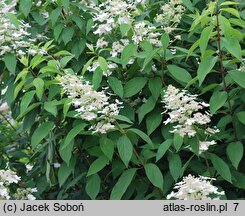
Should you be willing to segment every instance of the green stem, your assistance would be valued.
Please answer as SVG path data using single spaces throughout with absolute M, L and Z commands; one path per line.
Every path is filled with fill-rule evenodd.
M 17 130 L 12 124 L 5 116 L 6 115 L 3 115 L 0 111 L 0 115 L 4 118 L 4 120 L 8 121 L 7 122 L 13 130 L 17 131 Z M 20 136 L 19 133 L 18 135 Z
M 218 5 L 217 3 L 216 21 L 216 25 L 218 37 L 217 41 L 218 51 L 219 57 L 220 71 L 222 78 L 224 89 L 225 92 L 227 93 L 228 99 L 227 99 L 229 111 L 229 115 L 231 116 L 233 129 L 234 131 L 235 141 L 237 141 L 238 140 L 237 131 L 234 119 L 234 114 L 232 109 L 231 100 L 230 94 L 229 94 L 226 81 L 225 78 L 225 69 L 223 63 L 223 55 L 221 47 L 221 32 L 219 20 L 219 12 Z

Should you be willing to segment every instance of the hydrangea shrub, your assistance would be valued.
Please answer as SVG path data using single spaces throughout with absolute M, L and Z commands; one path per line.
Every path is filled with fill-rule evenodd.
M 1 91 L 1 96 L 11 109 L 12 117 L 21 125 L 19 133 L 27 135 L 26 146 L 30 163 L 34 165 L 27 177 L 38 190 L 24 192 L 19 189 L 15 198 L 19 199 L 29 193 L 37 192 L 40 199 L 192 199 L 244 199 L 245 180 L 244 153 L 245 110 L 245 72 L 244 49 L 245 5 L 242 1 L 208 0 L 146 0 L 142 1 L 120 0 L 97 1 L 77 0 L 73 1 L 65 0 L 10 0 L 0 3 L 0 37 Z

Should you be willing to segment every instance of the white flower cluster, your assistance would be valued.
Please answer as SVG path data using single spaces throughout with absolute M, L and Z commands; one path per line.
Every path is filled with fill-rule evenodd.
M 152 45 L 157 46 L 161 46 L 161 43 L 158 38 L 161 34 L 157 32 L 156 31 L 156 27 L 148 24 L 146 22 L 142 21 L 141 22 L 135 23 L 133 25 L 133 33 L 132 40 L 134 44 L 139 45 L 139 43 L 145 40 L 149 41 Z M 128 39 L 121 39 L 118 41 L 116 41 L 112 43 L 112 47 L 110 53 L 112 57 L 119 57 L 121 54 L 123 50 L 130 42 Z M 104 37 L 101 38 L 97 40 L 96 47 L 99 48 L 103 48 L 107 47 L 109 43 L 106 41 Z M 130 59 L 132 60 L 128 63 L 131 64 L 134 62 L 134 59 Z
M 107 62 L 108 67 L 108 71 L 103 71 L 103 75 L 106 76 L 108 76 L 112 74 L 113 70 L 114 69 L 118 68 L 118 65 L 112 62 Z M 86 69 L 90 72 L 94 72 L 99 66 L 99 62 L 98 61 L 94 61 L 96 62 L 92 62 L 94 63 Z
M 30 28 L 30 25 L 25 23 L 22 21 L 19 22 L 19 28 L 18 28 L 13 24 L 12 24 L 10 20 L 6 15 L 6 13 L 15 13 L 13 9 L 16 3 L 15 1 L 13 4 L 7 4 L 3 1 L 1 1 L 0 4 L 0 57 L 8 53 L 14 53 L 17 55 L 24 55 L 25 53 L 25 48 L 29 47 L 30 43 L 27 39 L 28 35 L 29 37 L 30 35 L 27 31 L 28 28 Z
M 129 39 L 123 38 L 117 41 L 112 42 L 111 46 L 105 37 L 108 35 L 113 34 L 113 30 L 118 29 L 121 24 L 127 24 L 131 26 L 133 31 L 133 34 L 131 39 L 133 43 L 137 45 L 144 40 L 149 41 L 152 45 L 157 46 L 162 46 L 158 38 L 161 34 L 157 32 L 156 27 L 150 23 L 144 21 L 136 22 L 134 17 L 137 16 L 137 4 L 145 5 L 145 1 L 141 1 L 139 0 L 135 1 L 129 0 L 110 0 L 102 3 L 97 6 L 93 3 L 87 3 L 83 1 L 83 4 L 85 4 L 96 11 L 93 15 L 94 16 L 93 20 L 95 24 L 93 29 L 95 29 L 94 34 L 101 36 L 96 43 L 96 47 L 101 49 L 111 47 L 111 52 L 110 53 L 112 57 L 119 57 L 125 47 L 130 43 Z M 131 59 L 128 64 L 132 64 L 135 59 Z
M 36 200 L 36 197 L 31 193 L 36 193 L 37 191 L 37 189 L 35 188 L 18 188 L 15 194 L 14 195 L 14 199 L 19 200 Z
M 173 123 L 178 125 L 173 126 L 174 130 L 170 131 L 172 133 L 177 133 L 183 137 L 186 135 L 189 137 L 194 137 L 197 133 L 197 128 L 201 126 L 205 126 L 211 122 L 211 114 L 205 110 L 204 114 L 199 112 L 210 105 L 208 103 L 202 102 L 197 101 L 197 95 L 191 95 L 185 90 L 180 91 L 180 90 L 171 85 L 169 85 L 166 91 L 164 91 L 163 99 L 162 101 L 166 110 L 164 113 L 168 113 L 169 117 L 168 119 L 164 121 L 164 124 Z M 200 141 L 200 153 L 206 151 L 210 145 L 216 144 L 216 141 Z M 220 131 L 216 128 L 212 128 L 208 127 L 203 130 L 206 135 L 212 135 Z
M 65 76 L 58 78 L 65 91 L 68 95 L 68 97 L 72 99 L 72 103 L 75 108 L 79 116 L 83 119 L 91 123 L 90 131 L 91 129 L 94 133 L 98 132 L 101 133 L 105 133 L 109 130 L 115 127 L 113 123 L 115 120 L 114 116 L 118 116 L 121 103 L 117 100 L 113 103 L 109 103 L 109 97 L 107 96 L 105 91 L 100 91 L 98 92 L 94 90 L 92 85 L 88 82 L 84 80 L 79 78 L 75 75 L 65 75 Z
M 88 5 L 97 11 L 94 15 L 93 21 L 97 24 L 94 25 L 95 29 L 94 34 L 98 34 L 99 36 L 104 35 L 110 34 L 112 30 L 116 28 L 121 24 L 131 24 L 133 20 L 132 16 L 130 12 L 136 8 L 135 6 L 140 2 L 136 1 L 131 1 L 125 0 L 127 1 L 119 0 L 109 0 L 102 3 L 97 6 L 93 4 Z
M 166 111 L 165 112 L 169 111 L 168 113 L 169 117 L 164 123 L 165 125 L 169 123 L 178 123 L 178 125 L 174 126 L 174 130 L 170 132 L 173 133 L 178 132 L 182 137 L 188 134 L 188 137 L 192 137 L 196 135 L 196 130 L 194 126 L 197 125 L 205 125 L 211 121 L 210 116 L 211 115 L 207 112 L 204 114 L 198 111 L 210 105 L 203 102 L 197 101 L 197 95 L 188 94 L 186 90 L 181 91 L 170 84 L 167 89 L 164 93 L 162 102 L 165 104 Z
M 157 23 L 160 23 L 163 27 L 165 31 L 165 32 L 170 33 L 177 27 L 180 22 L 182 16 L 185 10 L 185 8 L 183 5 L 183 4 L 182 0 L 170 0 L 169 3 L 165 3 L 161 8 L 161 13 L 157 15 L 155 19 Z
M 16 173 L 10 170 L 0 170 L 0 200 L 8 200 L 12 197 L 10 197 L 10 193 L 9 188 L 10 184 L 14 183 L 18 183 L 20 181 L 20 177 L 16 175 Z
M 20 200 L 23 199 L 28 200 L 32 200 L 36 199 L 33 195 L 32 193 L 37 192 L 37 189 L 35 188 L 18 188 L 15 194 L 10 194 L 10 187 L 12 183 L 13 183 L 17 184 L 21 179 L 15 172 L 8 169 L 6 170 L 0 170 L 0 200 L 8 200 L 12 198 Z
M 224 191 L 220 192 L 219 192 L 217 187 L 213 186 L 210 181 L 215 180 L 214 178 L 202 177 L 204 176 L 195 177 L 189 174 L 188 176 L 184 177 L 182 181 L 176 184 L 174 188 L 175 190 L 176 188 L 177 192 L 172 191 L 168 196 L 167 194 L 167 199 L 171 199 L 172 198 L 180 200 L 219 200 L 221 196 L 225 194 Z
M 157 32 L 154 31 L 156 31 L 156 27 L 154 26 L 148 25 L 146 22 L 142 21 L 135 24 L 133 30 L 134 30 L 134 34 L 132 38 L 135 44 L 139 44 L 140 42 L 144 40 L 148 40 L 151 44 L 156 46 L 160 46 L 161 43 L 160 42 L 158 39 L 158 38 L 161 34 Z

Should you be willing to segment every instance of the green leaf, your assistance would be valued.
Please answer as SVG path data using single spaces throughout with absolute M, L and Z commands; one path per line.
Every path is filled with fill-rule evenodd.
M 127 64 L 132 57 L 136 54 L 137 50 L 137 46 L 134 44 L 130 44 L 126 46 L 125 47 L 122 52 L 121 56 L 121 60 L 123 67 L 126 67 Z
M 146 120 L 146 122 L 147 132 L 149 136 L 152 132 L 154 132 L 157 127 L 162 123 L 162 119 L 163 117 L 160 111 L 155 111 L 151 112 L 151 113 L 147 115 Z
M 72 102 L 71 98 L 67 98 L 64 100 L 63 111 L 63 118 L 65 119 L 71 105 L 71 100 Z
M 79 39 L 81 40 L 77 41 L 74 43 L 73 44 L 71 51 L 75 56 L 76 59 L 78 60 L 80 56 L 84 50 L 86 46 L 86 40 L 84 39 Z
M 53 26 L 54 26 L 58 19 L 61 13 L 62 9 L 63 8 L 56 8 L 56 9 L 52 11 L 49 17 L 50 21 L 51 19 L 52 25 Z
M 199 40 L 199 44 L 202 56 L 203 56 L 206 50 L 208 43 L 209 40 L 213 29 L 213 26 L 209 26 L 203 29 Z
M 199 82 L 199 85 L 200 87 L 203 82 L 208 73 L 210 73 L 210 72 L 213 68 L 217 61 L 218 57 L 216 56 L 217 57 L 212 56 L 208 56 L 204 58 L 203 58 L 200 64 L 199 65 L 197 73 L 198 78 Z
M 156 99 L 152 96 L 138 109 L 139 123 L 141 123 L 146 114 L 152 111 L 154 108 L 156 104 Z
M 83 130 L 86 125 L 85 123 L 79 123 L 79 124 L 75 126 L 72 130 L 70 130 L 65 139 L 64 143 L 63 148 L 67 147 L 67 145 L 69 145 L 72 140 Z
M 94 90 L 97 90 L 99 88 L 103 78 L 103 73 L 101 69 L 99 68 L 98 68 L 94 71 L 92 81 L 92 84 L 94 88 Z
M 101 170 L 108 164 L 109 160 L 105 155 L 103 155 L 101 156 L 94 161 L 90 166 L 88 171 L 87 176 L 90 176 L 100 171 Z
M 26 92 L 22 98 L 20 105 L 20 113 L 23 113 L 27 108 L 31 102 L 35 93 L 35 91 L 29 91 L 31 92 Z
M 10 20 L 11 23 L 18 29 L 19 29 L 19 21 L 15 14 L 11 13 L 6 13 L 6 15 Z
M 67 166 L 67 164 L 66 163 L 62 163 L 58 171 L 58 176 L 59 186 L 61 187 L 65 182 L 72 172 L 73 171 L 73 167 Z
M 56 100 L 52 100 L 54 101 L 48 101 L 44 102 L 44 109 L 56 117 L 58 112 L 57 109 L 57 104 L 60 103 Z
M 194 153 L 198 156 L 199 156 L 199 152 L 200 142 L 196 136 L 194 137 L 193 137 L 188 140 L 189 142 L 187 143 L 190 143 L 191 148 Z
M 188 71 L 183 68 L 179 67 L 175 65 L 169 65 L 167 66 L 169 73 L 170 71 L 170 73 L 177 81 L 187 83 L 191 80 L 192 80 L 192 78 Z
M 132 181 L 136 173 L 136 169 L 134 167 L 133 169 L 129 169 L 123 172 L 123 173 L 120 177 L 116 184 L 113 188 L 110 196 L 110 200 L 120 200 L 126 191 L 128 187 Z
M 142 70 L 144 70 L 149 63 L 151 62 L 158 52 L 159 52 L 160 48 L 156 49 L 152 51 L 148 51 L 146 54 L 146 57 L 143 64 Z
M 32 149 L 33 148 L 35 148 L 49 133 L 52 129 L 54 125 L 54 123 L 49 121 L 47 122 L 46 122 L 42 124 L 36 129 L 32 135 L 31 140 Z
M 70 5 L 70 0 L 62 0 L 62 4 L 64 7 L 64 8 L 68 10 Z
M 40 105 L 41 105 L 41 102 L 37 102 L 39 103 L 34 103 L 29 106 L 23 113 L 19 113 L 21 114 L 16 118 L 16 122 L 17 121 L 21 120 L 25 115 L 26 117 L 26 114 L 33 110 Z
M 186 59 L 187 60 L 190 56 L 190 54 L 191 56 L 194 51 L 199 45 L 199 40 L 198 40 L 193 44 L 192 45 L 188 51 L 188 53 Z
M 74 58 L 73 54 L 72 56 L 67 56 L 63 57 L 60 61 L 60 64 L 62 68 L 65 68 L 70 61 Z
M 152 163 L 147 163 L 144 168 L 145 168 L 146 175 L 149 180 L 154 186 L 159 188 L 159 189 L 163 190 L 163 176 L 160 170 L 157 165 L 156 165 Z
M 106 137 L 104 137 L 99 140 L 100 146 L 101 149 L 103 153 L 107 156 L 110 161 L 111 161 L 114 153 L 114 142 L 110 139 Z
M 74 14 L 72 15 L 72 19 L 76 24 L 79 28 L 81 31 L 84 27 L 84 22 L 82 18 L 83 17 L 78 16 L 80 15 Z
M 230 23 L 241 27 L 244 28 L 245 28 L 245 21 L 241 20 L 242 19 L 230 18 L 229 21 Z
M 242 111 L 236 114 L 238 119 L 241 123 L 245 124 L 245 111 Z
M 220 6 L 224 6 L 231 5 L 240 4 L 238 2 L 230 1 L 226 1 L 222 3 L 221 2 Z
M 95 175 L 92 175 L 88 177 L 85 189 L 86 192 L 92 200 L 95 200 L 100 190 L 101 181 L 99 175 L 97 174 L 93 174 Z
M 226 151 L 229 158 L 233 166 L 237 169 L 240 162 L 243 156 L 244 150 L 243 144 L 240 142 L 231 142 L 233 143 L 229 143 L 229 145 L 227 147 Z
M 173 143 L 175 148 L 177 152 L 179 151 L 183 143 L 183 137 L 178 134 L 180 133 L 176 133 L 174 134 Z
M 26 81 L 27 80 L 22 80 L 22 81 L 18 83 L 14 90 L 14 99 L 17 97 L 19 93 L 22 89 L 22 88 L 24 85 Z
M 4 56 L 4 60 L 3 58 L 5 65 L 10 72 L 14 74 L 15 74 L 17 62 L 16 57 L 12 54 L 5 54 Z
M 153 97 L 154 97 L 157 101 L 159 97 L 162 90 L 162 82 L 160 78 L 159 77 L 155 77 L 155 78 L 150 79 L 148 83 L 149 90 L 150 90 Z
M 161 38 L 161 43 L 162 45 L 164 50 L 166 50 L 167 49 L 169 45 L 170 39 L 169 35 L 166 33 L 164 33 Z
M 88 35 L 88 34 L 92 28 L 94 24 L 93 19 L 89 19 L 87 22 L 86 29 L 86 35 Z
M 225 104 L 228 97 L 227 93 L 223 91 L 215 91 L 211 97 L 209 102 L 210 106 L 210 108 L 211 114 L 215 114 L 217 110 L 218 110 Z
M 108 67 L 107 62 L 103 57 L 99 57 L 98 60 L 100 67 L 101 68 L 103 72 L 107 74 L 108 72 Z
M 36 90 L 36 94 L 40 101 L 41 101 L 43 95 L 44 89 L 44 81 L 40 78 L 35 78 L 33 81 L 33 85 L 35 86 Z
M 147 135 L 142 131 L 138 129 L 134 128 L 131 128 L 127 131 L 130 131 L 136 134 L 141 137 L 144 141 L 153 147 L 153 144 L 151 140 L 148 135 Z
M 119 155 L 126 167 L 128 167 L 128 164 L 132 157 L 133 153 L 133 148 L 132 144 L 130 140 L 127 136 L 123 135 L 125 136 L 121 136 L 117 141 L 117 147 Z
M 160 160 L 164 155 L 169 148 L 173 142 L 173 140 L 171 139 L 169 139 L 165 141 L 159 146 L 156 156 L 156 162 Z
M 245 175 L 242 173 L 238 172 L 234 170 L 232 170 L 232 176 L 234 177 L 233 180 L 234 178 L 233 182 L 234 186 L 235 186 L 239 188 L 245 189 Z
M 36 11 L 32 11 L 31 14 L 31 15 L 38 25 L 42 26 L 46 24 L 48 21 L 48 19 L 46 19 L 41 15 L 43 14 L 40 14 L 38 10 L 34 10 Z
M 72 153 L 74 145 L 74 139 L 68 144 L 70 145 L 66 145 L 64 148 L 64 139 L 61 143 L 59 150 L 60 155 L 63 161 L 65 161 L 65 163 L 69 166 L 72 156 Z
M 126 36 L 127 32 L 130 30 L 131 26 L 128 24 L 123 23 L 123 24 L 120 25 L 120 30 L 121 34 L 123 37 Z
M 168 157 L 169 165 L 169 169 L 172 176 L 175 181 L 176 183 L 179 177 L 180 177 L 182 166 L 182 164 L 180 156 L 177 154 L 170 154 Z
M 123 98 L 123 92 L 124 94 L 123 90 L 124 92 L 123 87 L 121 81 L 119 80 L 115 77 L 110 76 L 108 79 L 108 82 L 110 87 L 116 95 L 117 95 L 121 98 Z
M 60 35 L 64 27 L 63 24 L 58 24 L 54 29 L 53 33 L 54 31 L 54 37 L 57 42 L 58 40 Z
M 42 62 L 46 60 L 46 57 L 45 57 L 40 54 L 37 55 L 33 58 L 32 59 L 30 63 L 30 64 L 32 67 L 32 69 L 36 68 L 36 67 L 42 63 Z
M 245 88 L 245 73 L 241 71 L 233 70 L 228 72 L 232 79 L 239 85 L 243 88 Z
M 238 40 L 234 38 L 223 38 L 222 41 L 225 47 L 228 51 L 229 52 L 234 56 L 241 61 L 242 59 L 242 53 L 241 46 Z
M 148 53 L 153 51 L 154 50 L 152 44 L 148 41 L 145 40 L 141 42 L 140 45 L 140 47 L 146 52 L 142 52 L 138 54 L 139 56 L 143 58 L 147 57 L 147 55 Z
M 69 28 L 63 29 L 62 34 L 62 40 L 64 41 L 65 45 L 72 40 L 72 38 L 74 34 L 74 28 L 70 27 Z
M 231 179 L 231 173 L 229 167 L 225 162 L 225 161 L 216 155 L 214 154 L 210 154 L 210 158 L 214 167 L 220 175 L 221 176 L 226 180 L 231 183 L 232 182 Z
M 84 74 L 90 65 L 92 64 L 95 57 L 94 57 L 90 59 L 84 66 L 82 70 L 82 74 Z
M 182 0 L 185 7 L 186 6 L 190 11 L 194 12 L 194 8 L 192 3 L 191 0 Z
M 132 96 L 136 94 L 143 89 L 143 88 L 146 84 L 147 82 L 147 78 L 143 77 L 136 77 L 132 79 L 127 82 L 124 87 L 124 97 L 127 98 Z
M 220 10 L 225 11 L 235 16 L 240 19 L 240 16 L 239 11 L 233 8 L 223 8 Z
M 24 15 L 26 18 L 30 12 L 32 5 L 32 0 L 20 0 L 19 4 L 20 8 L 20 10 Z
M 116 121 L 117 120 L 126 122 L 130 124 L 134 124 L 133 123 L 130 119 L 125 116 L 121 115 L 116 115 L 118 116 L 115 116 Z

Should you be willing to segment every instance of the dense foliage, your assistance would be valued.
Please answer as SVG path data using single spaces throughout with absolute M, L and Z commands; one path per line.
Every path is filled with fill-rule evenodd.
M 243 199 L 245 195 L 245 161 L 244 157 L 245 123 L 245 66 L 244 55 L 245 3 L 241 1 L 177 0 L 144 0 L 140 1 L 122 0 L 95 1 L 79 0 L 8 0 L 0 2 L 0 102 L 6 101 L 11 110 L 11 116 L 0 111 L 0 135 L 1 169 L 10 168 L 21 176 L 22 187 L 37 188 L 36 197 L 40 199 L 211 199 Z M 34 165 L 27 173 L 25 165 Z

